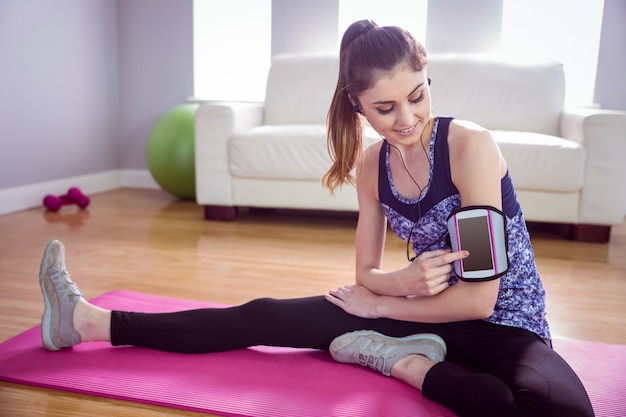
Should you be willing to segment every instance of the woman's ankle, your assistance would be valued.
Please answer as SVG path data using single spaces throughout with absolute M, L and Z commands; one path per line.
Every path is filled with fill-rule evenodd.
M 411 354 L 403 358 L 392 367 L 390 372 L 391 376 L 401 380 L 418 389 L 422 390 L 423 383 L 426 375 L 426 373 L 437 363 L 430 360 L 425 356 L 416 354 Z
M 111 313 L 110 311 L 91 304 L 82 297 L 76 305 L 73 318 L 75 330 L 80 334 L 82 342 L 93 341 L 110 341 L 110 321 Z

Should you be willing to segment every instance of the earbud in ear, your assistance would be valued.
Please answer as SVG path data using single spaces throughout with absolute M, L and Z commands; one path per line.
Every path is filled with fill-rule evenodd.
M 358 100 L 355 100 L 348 92 L 348 98 L 350 101 L 353 107 L 354 112 L 359 113 L 364 115 L 364 114 L 359 104 L 358 105 Z

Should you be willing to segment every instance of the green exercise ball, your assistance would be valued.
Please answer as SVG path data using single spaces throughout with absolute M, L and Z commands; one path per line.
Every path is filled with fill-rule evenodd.
M 186 104 L 175 107 L 160 117 L 149 133 L 146 149 L 146 157 L 149 170 L 154 179 L 165 191 L 184 199 L 195 199 L 196 192 L 195 187 L 195 152 L 194 148 L 195 142 L 194 138 L 195 134 L 194 117 L 198 104 Z

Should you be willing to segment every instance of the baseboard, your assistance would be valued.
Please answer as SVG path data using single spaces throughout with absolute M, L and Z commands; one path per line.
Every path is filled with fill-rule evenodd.
M 60 195 L 65 194 L 70 187 L 79 187 L 87 195 L 100 193 L 122 188 L 133 188 L 156 189 L 160 188 L 153 178 L 148 170 L 114 170 L 104 172 L 48 181 L 24 186 L 0 189 L 0 215 L 3 215 L 42 206 L 43 199 L 47 194 Z
M 156 182 L 148 170 L 120 170 L 121 188 L 129 188 L 152 189 L 159 189 L 161 188 Z

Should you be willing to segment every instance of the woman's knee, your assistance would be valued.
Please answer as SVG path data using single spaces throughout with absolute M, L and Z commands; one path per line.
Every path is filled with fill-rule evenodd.
M 521 416 L 580 417 L 594 417 L 594 412 L 585 388 L 577 377 L 572 378 L 538 371 L 527 372 L 523 376 L 523 380 L 518 381 L 515 395 L 517 408 Z

